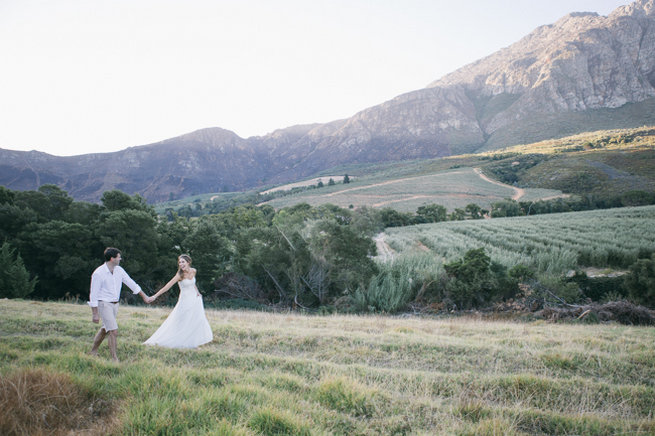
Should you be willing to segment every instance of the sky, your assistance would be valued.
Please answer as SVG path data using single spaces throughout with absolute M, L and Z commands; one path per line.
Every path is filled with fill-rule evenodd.
M 222 127 L 245 138 L 300 124 L 323 123 L 345 118 L 407 92 L 420 89 L 444 75 L 515 42 L 539 26 L 552 23 L 571 11 L 590 11 L 605 15 L 630 0 L 242 0 L 0 0 L 0 149 L 35 150 L 61 156 L 117 151 L 133 146 L 149 144 L 207 127 Z

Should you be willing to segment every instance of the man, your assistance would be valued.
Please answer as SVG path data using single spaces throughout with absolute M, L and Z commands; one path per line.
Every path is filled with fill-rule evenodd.
M 108 343 L 112 359 L 117 362 L 119 361 L 116 353 L 118 328 L 116 320 L 122 284 L 124 283 L 131 289 L 134 294 L 139 294 L 147 304 L 147 297 L 138 284 L 134 282 L 120 265 L 121 253 L 118 249 L 110 247 L 104 251 L 105 263 L 97 268 L 93 273 L 91 279 L 89 303 L 92 310 L 92 322 L 97 323 L 102 319 L 102 326 L 95 337 L 90 354 L 97 355 L 99 347 L 107 335 Z

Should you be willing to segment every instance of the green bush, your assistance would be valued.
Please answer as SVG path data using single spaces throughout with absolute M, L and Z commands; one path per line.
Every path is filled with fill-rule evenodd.
M 498 278 L 492 269 L 492 263 L 490 258 L 485 252 L 484 247 L 467 251 L 462 259 L 444 265 L 449 278 L 446 284 L 445 300 L 460 309 L 467 309 L 479 307 L 490 303 L 498 296 L 499 284 Z
M 625 277 L 624 283 L 630 297 L 633 301 L 651 308 L 655 306 L 655 254 L 653 254 L 650 259 L 638 259 L 630 268 L 630 274 Z

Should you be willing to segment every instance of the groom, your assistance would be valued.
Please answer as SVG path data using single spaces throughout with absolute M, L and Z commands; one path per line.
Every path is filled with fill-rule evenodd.
M 138 285 L 129 276 L 119 264 L 121 259 L 121 252 L 116 248 L 108 247 L 104 252 L 105 263 L 98 267 L 93 273 L 91 279 L 89 305 L 92 310 L 92 322 L 97 323 L 102 319 L 102 326 L 95 337 L 90 354 L 97 355 L 99 347 L 107 335 L 110 352 L 113 360 L 119 362 L 116 352 L 118 327 L 116 319 L 119 303 L 121 288 L 124 282 L 135 294 L 139 294 L 147 304 L 148 298 Z

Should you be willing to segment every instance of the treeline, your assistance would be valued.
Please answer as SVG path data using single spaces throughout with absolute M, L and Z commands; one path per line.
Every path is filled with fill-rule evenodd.
M 53 185 L 44 185 L 36 191 L 13 191 L 0 186 L 0 238 L 6 260 L 0 267 L 0 279 L 18 277 L 16 270 L 24 270 L 22 287 L 15 283 L 1 287 L 2 296 L 17 297 L 28 296 L 42 299 L 87 298 L 90 274 L 102 261 L 104 247 L 113 246 L 122 249 L 125 268 L 133 278 L 147 290 L 153 291 L 170 279 L 175 272 L 177 255 L 189 252 L 198 271 L 198 285 L 203 293 L 212 298 L 220 296 L 289 307 L 317 307 L 328 304 L 366 284 L 378 270 L 372 258 L 377 253 L 371 236 L 382 229 L 374 211 L 364 208 L 354 212 L 329 205 L 314 207 L 304 204 L 276 211 L 270 206 L 240 206 L 221 213 L 190 219 L 171 214 L 166 218 L 158 216 L 142 197 L 128 195 L 117 190 L 105 192 L 99 204 L 74 201 L 66 192 Z
M 481 250 L 473 250 L 457 261 L 444 265 L 433 256 L 406 258 L 383 264 L 375 263 L 376 247 L 372 236 L 389 226 L 444 221 L 450 219 L 480 219 L 487 213 L 493 216 L 511 216 L 524 208 L 520 203 L 507 201 L 486 211 L 475 205 L 448 214 L 442 205 L 421 206 L 415 214 L 404 214 L 391 209 L 346 209 L 331 205 L 313 207 L 304 203 L 278 210 L 268 206 L 241 205 L 219 213 L 193 218 L 182 217 L 173 212 L 159 217 L 140 195 L 131 196 L 117 190 L 105 192 L 99 204 L 74 201 L 66 192 L 53 185 L 44 185 L 36 191 L 13 191 L 0 186 L 0 297 L 27 297 L 40 299 L 87 298 L 91 272 L 101 263 L 104 247 L 113 246 L 122 249 L 125 269 L 149 293 L 154 292 L 175 274 L 177 255 L 189 253 L 198 272 L 198 286 L 210 305 L 214 303 L 348 311 L 358 312 L 367 311 L 397 312 L 414 303 L 433 304 L 460 309 L 480 307 L 517 296 L 520 283 L 535 279 L 534 272 L 521 265 L 509 269 L 493 261 Z M 655 265 L 655 259 L 640 259 L 628 287 L 621 293 L 628 295 L 630 287 L 647 291 L 643 304 L 655 305 Z M 547 288 L 570 300 L 594 295 L 593 282 L 560 281 Z M 531 203 L 527 213 L 541 210 Z M 134 301 L 130 292 L 122 296 L 129 301 Z M 540 287 L 546 282 L 537 276 Z M 168 298 L 176 299 L 174 292 Z
M 399 227 L 427 223 L 433 223 L 445 221 L 456 221 L 473 219 L 510 217 L 604 209 L 623 207 L 651 205 L 655 204 L 655 193 L 637 190 L 618 195 L 575 195 L 547 200 L 529 201 L 517 201 L 510 198 L 492 203 L 490 209 L 485 209 L 473 203 L 467 205 L 464 209 L 456 208 L 449 214 L 444 206 L 432 204 L 419 207 L 415 213 L 407 212 L 400 212 L 391 208 L 381 209 L 381 217 L 384 227 Z

